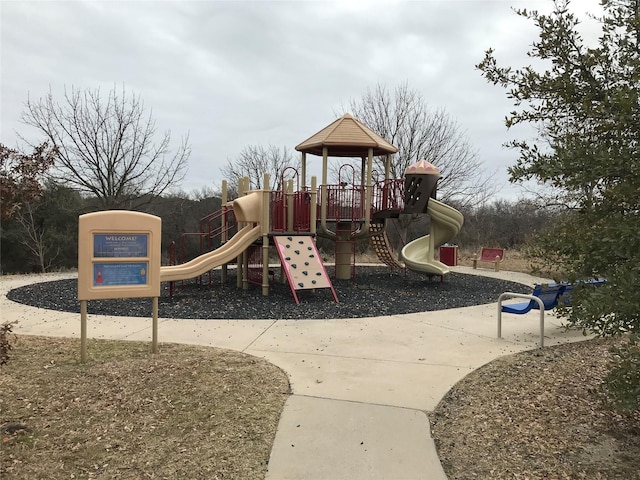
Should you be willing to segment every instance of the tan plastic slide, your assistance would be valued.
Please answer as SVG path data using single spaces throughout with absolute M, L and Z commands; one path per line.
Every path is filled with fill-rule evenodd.
M 434 249 L 452 239 L 461 229 L 464 219 L 462 214 L 455 209 L 445 204 L 434 199 L 429 199 L 427 211 L 431 218 L 431 223 L 430 234 L 419 238 L 407 244 L 402 250 L 402 258 L 407 268 L 418 272 L 439 275 L 447 274 L 450 270 L 448 266 L 434 259 Z
M 230 262 L 241 254 L 255 241 L 262 235 L 260 223 L 262 212 L 262 191 L 253 191 L 247 195 L 233 201 L 232 205 L 237 222 L 249 223 L 218 249 L 204 254 L 184 264 L 172 266 L 164 266 L 160 268 L 160 282 L 184 280 L 196 277 L 205 273 L 212 269 Z

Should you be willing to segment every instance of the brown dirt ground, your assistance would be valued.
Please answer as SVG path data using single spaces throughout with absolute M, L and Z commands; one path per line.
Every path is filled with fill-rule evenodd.
M 611 354 L 611 346 L 627 340 L 619 338 L 591 340 L 521 353 L 498 359 L 473 372 L 453 387 L 430 415 L 433 436 L 444 469 L 449 479 L 640 479 L 640 410 L 625 415 L 608 408 L 601 386 Z M 531 262 L 519 252 L 507 251 L 500 270 L 531 273 Z M 459 252 L 458 265 L 472 266 L 472 252 Z M 478 268 L 493 269 L 493 264 L 481 264 Z M 554 272 L 547 272 L 540 275 L 553 277 Z
M 431 414 L 432 432 L 444 470 L 451 479 L 640 479 L 640 412 L 623 415 L 607 407 L 600 385 L 606 372 L 611 346 L 625 339 L 613 339 L 598 339 L 531 351 L 500 358 L 473 372 L 453 387 Z
M 8 364 L 0 367 L 0 479 L 60 479 L 64 478 L 125 479 L 262 479 L 265 475 L 271 448 L 282 409 L 290 392 L 286 375 L 276 367 L 263 360 L 243 354 L 219 349 L 168 344 L 161 345 L 159 354 L 149 355 L 149 344 L 90 340 L 88 348 L 90 359 L 85 365 L 79 362 L 79 340 L 21 336 L 16 339 Z

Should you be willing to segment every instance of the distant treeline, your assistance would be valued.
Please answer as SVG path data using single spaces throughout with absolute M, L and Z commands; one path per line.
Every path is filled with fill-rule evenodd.
M 0 266 L 3 274 L 77 269 L 78 215 L 96 210 L 95 202 L 64 186 L 49 184 L 38 202 L 23 205 L 19 215 L 0 224 Z M 472 250 L 482 246 L 490 246 L 514 249 L 525 245 L 536 232 L 551 224 L 558 213 L 539 209 L 533 202 L 525 200 L 511 201 L 499 200 L 467 211 L 460 207 L 465 219 L 463 230 L 451 241 L 462 249 Z M 187 193 L 179 193 L 150 200 L 142 211 L 162 217 L 162 238 L 163 262 L 167 264 L 169 245 L 175 240 L 178 252 L 188 259 L 196 257 L 207 245 L 201 245 L 201 239 L 196 235 L 182 234 L 200 232 L 200 220 L 207 215 L 221 209 L 221 199 L 215 195 L 201 195 L 195 199 Z M 389 222 L 388 234 L 397 249 L 405 242 L 426 234 L 429 227 L 428 216 L 415 216 L 403 215 L 400 219 Z M 325 239 L 318 239 L 319 248 L 330 256 L 333 252 L 333 243 Z M 364 253 L 369 245 L 365 242 L 360 242 L 357 249 Z M 213 248 L 220 244 L 214 240 Z

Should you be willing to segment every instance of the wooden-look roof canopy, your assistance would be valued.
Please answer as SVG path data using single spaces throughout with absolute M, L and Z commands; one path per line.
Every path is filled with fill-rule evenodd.
M 369 149 L 373 148 L 373 156 L 392 154 L 398 151 L 395 147 L 347 113 L 295 147 L 296 151 L 322 156 L 324 147 L 328 147 L 328 155 L 334 157 L 363 157 L 368 155 Z

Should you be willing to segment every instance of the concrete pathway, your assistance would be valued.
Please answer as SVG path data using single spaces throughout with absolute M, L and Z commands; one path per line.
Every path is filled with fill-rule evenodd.
M 496 303 L 487 305 L 413 314 L 354 319 L 310 320 L 199 320 L 159 319 L 159 341 L 205 345 L 231 349 L 266 358 L 288 373 L 293 394 L 287 401 L 281 417 L 270 459 L 267 480 L 296 479 L 302 480 L 445 479 L 430 432 L 428 415 L 452 386 L 473 370 L 500 356 L 535 348 L 539 339 L 539 313 L 535 311 L 523 316 L 507 315 L 503 318 L 503 339 L 497 339 Z M 57 275 L 0 276 L 0 312 L 2 321 L 19 320 L 15 333 L 79 338 L 80 332 L 80 314 L 43 310 L 14 303 L 6 299 L 6 292 L 18 286 L 64 277 Z M 88 316 L 88 336 L 94 338 L 151 341 L 151 319 L 131 317 Z M 545 342 L 547 346 L 585 339 L 580 331 L 565 331 L 551 311 L 545 314 Z M 501 278 L 530 285 L 547 280 L 517 273 L 453 267 L 452 271 Z

